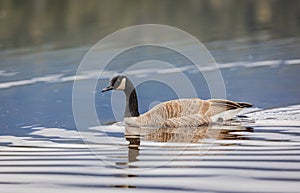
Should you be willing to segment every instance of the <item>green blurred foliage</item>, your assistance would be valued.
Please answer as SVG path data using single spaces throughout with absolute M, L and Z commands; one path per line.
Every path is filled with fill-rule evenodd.
M 296 0 L 0 0 L 0 49 L 15 47 L 22 47 L 46 45 L 57 47 L 68 46 L 87 45 L 95 43 L 106 35 L 119 29 L 133 25 L 152 23 L 169 25 L 177 27 L 190 33 L 198 38 L 202 41 L 209 41 L 257 36 L 277 37 L 292 36 L 298 36 L 300 31 L 300 1 Z

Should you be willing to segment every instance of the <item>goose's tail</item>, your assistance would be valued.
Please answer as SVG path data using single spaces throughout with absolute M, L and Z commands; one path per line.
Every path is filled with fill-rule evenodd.
M 243 108 L 252 107 L 253 105 L 249 103 L 243 102 L 235 102 L 227 100 L 217 99 L 210 99 L 209 101 L 211 104 L 209 113 L 211 114 L 211 118 L 213 122 L 214 122 L 220 119 L 225 120 L 229 120 L 234 118 Z
M 253 106 L 253 104 L 245 102 L 238 102 L 238 105 L 242 106 L 240 107 L 243 108 L 248 108 Z
M 223 108 L 223 112 L 225 110 L 231 110 L 235 109 L 242 108 L 252 107 L 253 105 L 249 103 L 245 102 L 236 102 L 228 100 L 220 99 L 209 99 L 211 100 L 207 100 L 210 102 L 212 107 L 219 108 Z

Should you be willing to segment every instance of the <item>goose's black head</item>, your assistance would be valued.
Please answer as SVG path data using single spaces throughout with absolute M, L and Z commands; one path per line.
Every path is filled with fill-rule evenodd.
M 102 89 L 102 92 L 105 92 L 111 90 L 124 90 L 126 89 L 126 85 L 128 81 L 128 78 L 127 77 L 122 75 L 118 75 L 118 76 L 113 77 L 110 82 L 110 83 L 106 88 Z
M 125 92 L 126 98 L 126 105 L 124 117 L 137 117 L 139 116 L 138 107 L 138 101 L 136 92 L 133 84 L 126 76 L 120 75 L 119 76 L 115 76 L 115 77 L 111 79 L 110 83 L 107 87 L 102 90 L 102 92 L 105 92 L 111 90 L 121 90 Z

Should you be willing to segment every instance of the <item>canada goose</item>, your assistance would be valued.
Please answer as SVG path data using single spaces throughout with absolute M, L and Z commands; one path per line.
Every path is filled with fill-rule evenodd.
M 142 127 L 195 127 L 218 121 L 219 119 L 226 120 L 232 119 L 243 108 L 252 106 L 252 104 L 241 102 L 234 102 L 229 100 L 217 99 L 203 100 L 198 98 L 184 99 L 173 100 L 160 103 L 147 112 L 141 115 L 138 110 L 138 102 L 135 88 L 132 82 L 125 76 L 119 75 L 112 78 L 109 85 L 101 91 L 104 92 L 111 90 L 121 90 L 125 92 L 126 98 L 126 105 L 124 119 L 125 124 L 129 126 Z

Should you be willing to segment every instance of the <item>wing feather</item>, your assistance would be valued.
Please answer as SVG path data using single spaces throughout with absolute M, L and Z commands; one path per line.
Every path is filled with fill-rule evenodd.
M 161 103 L 157 105 L 147 112 L 143 114 L 138 117 L 132 117 L 125 120 L 129 125 L 134 126 L 148 126 L 181 127 L 196 127 L 205 124 L 209 123 L 211 121 L 210 117 L 228 111 L 235 110 L 239 110 L 243 108 L 252 106 L 252 104 L 241 102 L 235 102 L 228 100 L 218 99 L 202 100 L 198 98 L 192 99 L 183 99 L 173 100 Z

